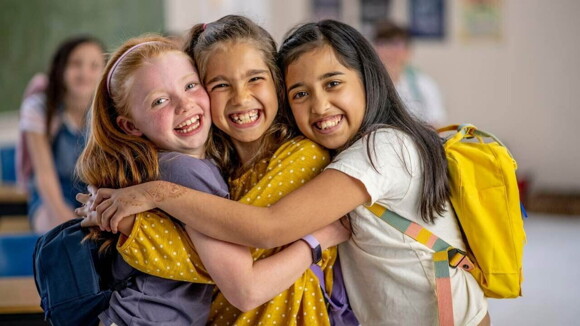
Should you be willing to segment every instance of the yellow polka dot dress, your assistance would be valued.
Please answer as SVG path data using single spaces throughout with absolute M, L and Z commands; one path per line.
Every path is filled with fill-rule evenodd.
M 239 178 L 230 181 L 230 191 L 232 198 L 244 203 L 256 206 L 269 206 L 314 177 L 329 163 L 329 157 L 326 151 L 311 141 L 300 137 L 283 144 L 275 153 L 269 161 L 262 161 Z M 253 310 L 243 313 L 227 302 L 223 294 L 218 293 L 213 302 L 208 325 L 329 325 L 328 317 L 324 298 L 317 278 L 309 268 L 289 289 L 281 293 L 270 301 Z M 323 252 L 323 258 L 320 264 L 324 272 L 328 292 L 332 287 L 332 266 L 336 260 L 337 249 L 333 247 Z M 251 248 L 252 254 L 255 260 L 273 255 L 284 248 L 283 247 L 271 249 Z

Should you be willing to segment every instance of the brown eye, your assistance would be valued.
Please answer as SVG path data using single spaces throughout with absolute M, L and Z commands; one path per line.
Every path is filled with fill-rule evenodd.
M 331 82 L 327 83 L 327 87 L 330 88 L 336 87 L 337 86 L 341 84 L 341 82 L 337 81 L 329 81 Z
M 308 95 L 308 93 L 304 91 L 299 92 L 295 93 L 292 97 L 292 99 L 299 99 L 304 97 Z

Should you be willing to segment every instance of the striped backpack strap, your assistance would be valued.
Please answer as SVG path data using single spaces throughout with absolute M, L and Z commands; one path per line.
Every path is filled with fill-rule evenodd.
M 469 271 L 473 268 L 473 264 L 468 258 L 466 253 L 459 249 L 452 246 L 422 226 L 405 218 L 394 212 L 389 210 L 379 204 L 375 204 L 367 208 L 372 213 L 393 227 L 406 235 L 435 251 L 433 258 L 435 267 L 436 287 L 436 292 L 438 304 L 439 322 L 439 326 L 450 326 L 454 325 L 453 309 L 449 268 L 454 268 L 459 267 Z

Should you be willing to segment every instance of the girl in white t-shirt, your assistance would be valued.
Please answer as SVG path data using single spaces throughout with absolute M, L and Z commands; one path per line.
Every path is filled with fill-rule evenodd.
M 455 247 L 465 249 L 456 218 L 450 206 L 445 157 L 441 141 L 435 131 L 414 119 L 403 106 L 383 65 L 369 43 L 354 28 L 339 22 L 328 20 L 304 25 L 292 31 L 281 46 L 279 62 L 285 75 L 287 96 L 295 122 L 304 135 L 334 152 L 334 160 L 320 175 L 268 208 L 245 205 L 163 182 L 153 182 L 119 190 L 99 189 L 94 206 L 96 213 L 88 215 L 99 220 L 102 227 L 116 231 L 118 222 L 125 216 L 158 207 L 209 236 L 232 242 L 266 248 L 280 245 L 295 240 L 345 215 L 349 215 L 353 233 L 352 239 L 340 247 L 342 267 L 351 304 L 362 325 L 437 325 L 438 311 L 432 250 L 410 238 L 373 215 L 365 206 L 377 203 L 425 227 Z M 463 269 L 450 269 L 454 325 L 490 325 L 486 299 L 474 278 Z

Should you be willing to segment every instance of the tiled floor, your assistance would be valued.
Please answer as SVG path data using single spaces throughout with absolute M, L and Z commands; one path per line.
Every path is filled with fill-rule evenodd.
M 580 325 L 580 216 L 566 216 L 531 214 L 525 222 L 528 243 L 525 248 L 524 261 L 524 270 L 523 297 L 517 299 L 489 300 L 489 309 L 493 326 L 516 325 L 555 325 L 559 326 Z

